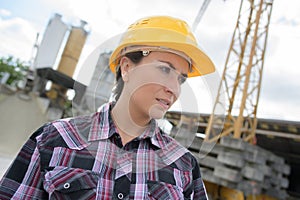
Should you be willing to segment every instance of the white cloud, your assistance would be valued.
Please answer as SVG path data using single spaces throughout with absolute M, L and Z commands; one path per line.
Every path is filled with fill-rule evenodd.
M 13 18 L 0 18 L 0 38 L 4 38 L 1 40 L 0 47 L 0 53 L 2 56 L 11 55 L 22 60 L 27 61 L 29 60 L 31 56 L 31 52 L 33 47 L 37 32 L 37 29 L 29 22 L 21 18 L 15 17 L 11 17 Z
M 274 1 L 272 15 L 272 20 L 270 20 L 274 23 L 280 23 L 284 18 L 284 21 L 295 21 L 299 22 L 300 20 L 300 15 L 299 11 L 300 7 L 300 1 L 298 0 L 290 0 L 288 1 Z
M 297 103 L 292 103 L 287 100 L 283 102 L 274 101 L 266 99 L 262 99 L 259 104 L 258 109 L 258 117 L 261 118 L 287 120 L 296 121 L 300 121 L 300 105 Z
M 0 16 L 2 16 L 7 17 L 11 15 L 11 12 L 7 10 L 3 9 L 0 9 Z

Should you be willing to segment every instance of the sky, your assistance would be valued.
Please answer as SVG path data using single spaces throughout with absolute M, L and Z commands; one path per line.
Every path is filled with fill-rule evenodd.
M 33 47 L 38 33 L 42 36 L 51 17 L 56 13 L 61 14 L 67 23 L 78 23 L 79 19 L 85 20 L 88 24 L 90 33 L 81 55 L 78 65 L 77 74 L 81 69 L 82 65 L 91 53 L 100 45 L 112 37 L 125 31 L 128 25 L 140 18 L 153 15 L 170 15 L 187 21 L 191 26 L 203 2 L 199 0 L 153 0 L 149 1 L 141 0 L 61 0 L 57 1 L 49 0 L 0 0 L 0 57 L 11 55 L 24 61 L 29 61 L 33 55 Z M 274 0 L 265 58 L 262 85 L 257 116 L 261 118 L 300 121 L 300 64 L 299 60 L 300 36 L 300 0 Z M 195 35 L 201 48 L 210 56 L 216 66 L 218 75 L 223 73 L 225 62 L 238 14 L 240 4 L 240 0 L 212 0 L 195 31 Z

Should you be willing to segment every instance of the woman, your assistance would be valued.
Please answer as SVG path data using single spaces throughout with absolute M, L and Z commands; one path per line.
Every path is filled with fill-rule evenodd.
M 155 120 L 161 118 L 177 99 L 180 94 L 180 85 L 189 77 L 204 75 L 214 71 L 214 65 L 210 60 L 197 46 L 196 40 L 185 22 L 181 20 L 165 16 L 156 16 L 139 20 L 130 26 L 123 36 L 119 45 L 112 54 L 110 60 L 110 68 L 116 75 L 116 85 L 114 89 L 114 101 L 103 105 L 98 112 L 93 115 L 59 120 L 44 125 L 31 136 L 1 181 L 0 186 L 0 199 L 206 199 L 206 193 L 201 177 L 198 163 L 191 153 L 159 129 Z

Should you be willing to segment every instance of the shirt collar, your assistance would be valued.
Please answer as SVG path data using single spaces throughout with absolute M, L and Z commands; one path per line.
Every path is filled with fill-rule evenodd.
M 116 129 L 116 128 L 110 115 L 111 108 L 115 105 L 111 102 L 109 103 L 104 104 L 99 108 L 99 112 L 96 113 L 93 120 L 92 121 L 90 133 L 88 139 L 88 141 L 91 141 L 102 140 L 110 138 L 113 134 L 117 132 Z
M 104 140 L 109 138 L 118 131 L 112 119 L 111 114 L 111 110 L 115 104 L 115 102 L 111 102 L 103 105 L 99 108 L 99 112 L 96 113 L 92 122 L 89 136 L 88 137 L 88 141 Z M 146 140 L 144 139 L 150 138 L 151 143 L 159 148 L 162 148 L 165 144 L 165 143 L 162 139 L 162 132 L 158 126 L 156 120 L 152 119 L 149 125 L 146 129 L 141 135 L 136 138 L 139 140 Z

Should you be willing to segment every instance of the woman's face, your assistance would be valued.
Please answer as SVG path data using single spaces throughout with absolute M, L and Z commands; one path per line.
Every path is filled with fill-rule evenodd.
M 158 119 L 163 117 L 167 110 L 170 108 L 180 95 L 180 86 L 185 79 L 188 73 L 189 65 L 185 59 L 175 54 L 166 52 L 151 52 L 149 55 L 144 57 L 138 64 L 134 64 L 128 59 L 127 61 L 123 62 L 122 72 L 125 76 L 124 81 L 124 87 L 123 92 L 129 95 L 129 110 L 132 118 L 138 120 L 148 120 L 152 118 Z

